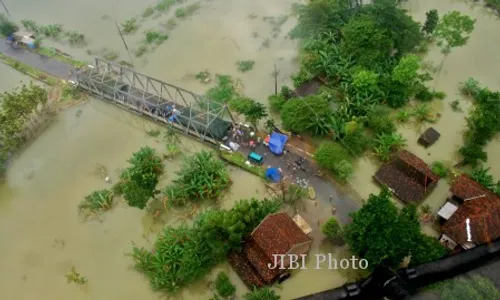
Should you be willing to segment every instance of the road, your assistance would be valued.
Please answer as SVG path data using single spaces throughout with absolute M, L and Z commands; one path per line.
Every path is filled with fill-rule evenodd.
M 0 52 L 9 57 L 17 60 L 25 64 L 38 69 L 50 75 L 64 79 L 69 79 L 71 72 L 75 67 L 56 59 L 49 58 L 27 50 L 23 48 L 14 49 L 10 44 L 5 41 L 0 41 Z

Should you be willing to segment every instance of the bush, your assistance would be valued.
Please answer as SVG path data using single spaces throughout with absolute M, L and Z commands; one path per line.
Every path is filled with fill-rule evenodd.
M 212 152 L 202 151 L 186 158 L 181 167 L 181 170 L 177 172 L 178 178 L 174 180 L 172 184 L 166 187 L 164 193 L 168 200 L 169 205 L 182 206 L 190 202 L 196 202 L 207 199 L 217 200 L 229 186 L 231 183 L 230 174 L 223 162 L 216 157 Z
M 291 99 L 285 102 L 281 111 L 281 117 L 283 125 L 287 130 L 290 130 L 296 133 L 301 133 L 311 129 L 311 124 L 312 120 L 325 119 L 331 112 L 328 99 L 316 95 L 308 96 L 309 97 Z
M 371 141 L 365 134 L 362 127 L 357 127 L 353 131 L 346 133 L 342 139 L 342 143 L 344 147 L 348 148 L 351 153 L 355 155 L 360 156 L 370 147 Z
M 177 228 L 167 226 L 159 236 L 154 245 L 153 251 L 133 246 L 132 256 L 135 262 L 135 268 L 143 273 L 149 280 L 152 287 L 155 291 L 163 291 L 173 295 L 187 285 L 192 283 L 209 273 L 213 267 L 225 260 L 229 252 L 240 248 L 244 237 L 251 233 L 256 226 L 270 213 L 275 213 L 279 208 L 279 203 L 267 200 L 260 201 L 255 199 L 241 200 L 230 210 L 209 210 L 199 214 L 191 226 L 183 225 Z
M 350 158 L 349 154 L 345 148 L 338 144 L 333 142 L 325 142 L 320 145 L 315 154 L 315 158 L 319 166 L 326 169 L 330 171 L 335 175 L 343 182 L 347 181 L 352 175 L 354 170 L 350 162 Z
M 234 295 L 236 291 L 236 287 L 232 284 L 229 278 L 226 273 L 222 272 L 219 272 L 215 281 L 215 287 L 217 292 L 219 296 L 226 298 Z
M 368 112 L 367 117 L 367 126 L 373 130 L 375 134 L 391 133 L 396 131 L 396 127 L 394 123 L 390 117 L 391 110 L 387 107 L 383 106 L 376 106 Z
M 253 291 L 246 294 L 243 297 L 244 300 L 277 300 L 281 299 L 281 297 L 268 287 L 258 289 L 256 288 L 255 287 Z
M 389 134 L 382 134 L 378 135 L 375 141 L 375 152 L 382 161 L 386 161 L 390 160 L 392 154 L 407 146 L 407 142 L 405 138 L 404 138 L 398 133 L 393 133 Z
M 448 176 L 449 171 L 447 167 L 442 162 L 438 161 L 431 163 L 431 170 L 439 176 L 439 177 L 444 178 Z
M 338 239 L 338 238 L 342 237 L 342 227 L 334 217 L 331 217 L 327 222 L 323 224 L 321 229 L 323 234 L 329 239 L 332 240 Z
M 79 206 L 80 212 L 86 215 L 93 214 L 98 212 L 102 210 L 107 210 L 111 209 L 113 201 L 113 192 L 105 189 L 92 192 L 90 195 L 86 196 L 82 203 Z

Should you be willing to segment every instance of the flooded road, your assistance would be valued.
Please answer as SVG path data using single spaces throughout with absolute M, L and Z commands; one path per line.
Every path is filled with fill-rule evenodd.
M 144 277 L 130 268 L 132 260 L 124 254 L 131 250 L 131 242 L 146 245 L 153 241 L 160 224 L 154 224 L 147 212 L 120 205 L 104 215 L 102 220 L 82 223 L 77 212 L 77 204 L 89 193 L 108 185 L 92 173 L 97 164 L 105 165 L 114 180 L 132 152 L 147 144 L 163 151 L 163 145 L 144 133 L 156 126 L 129 113 L 98 100 L 92 100 L 86 104 L 71 108 L 58 115 L 52 125 L 17 158 L 8 173 L 7 183 L 0 186 L 0 299 L 18 300 L 45 299 L 160 299 L 159 295 L 153 293 Z M 192 17 L 179 21 L 178 26 L 169 33 L 169 40 L 144 58 L 134 58 L 135 67 L 144 73 L 200 93 L 207 87 L 185 76 L 208 69 L 212 73 L 230 74 L 242 79 L 247 95 L 267 104 L 267 96 L 275 91 L 272 76 L 274 62 L 278 66 L 280 84 L 289 83 L 289 76 L 295 69 L 296 44 L 285 37 L 295 21 L 290 17 L 279 27 L 263 17 L 290 15 L 292 1 L 271 2 L 262 0 L 218 1 L 202 1 L 200 10 Z M 406 4 L 417 20 L 424 20 L 426 11 L 436 7 L 441 15 L 452 9 L 463 11 L 478 19 L 474 32 L 467 46 L 454 50 L 447 58 L 435 89 L 447 92 L 448 98 L 432 104 L 442 116 L 434 126 L 442 135 L 440 140 L 427 150 L 417 145 L 418 129 L 411 125 L 402 126 L 400 130 L 408 140 L 409 149 L 430 163 L 435 160 L 451 161 L 461 142 L 461 135 L 470 101 L 460 98 L 457 91 L 458 83 L 472 76 L 493 89 L 500 89 L 496 50 L 500 44 L 499 21 L 484 15 L 480 9 L 471 11 L 465 4 L 451 1 L 416 0 Z M 16 20 L 31 19 L 43 24 L 59 23 L 70 29 L 80 31 L 90 38 L 90 49 L 105 47 L 119 51 L 120 59 L 126 60 L 127 56 L 113 23 L 102 18 L 106 14 L 120 22 L 140 14 L 152 1 L 73 1 L 51 0 L 40 2 L 24 0 L 3 0 Z M 333 270 L 313 270 L 309 261 L 308 270 L 300 271 L 283 284 L 284 289 L 278 291 L 285 300 L 341 285 L 347 280 L 355 279 L 353 275 Z M 238 169 L 232 169 L 234 184 L 221 206 L 227 208 L 240 198 L 265 197 L 265 188 L 259 179 Z M 339 257 L 347 256 L 345 248 L 322 243 L 317 221 L 324 222 L 330 215 L 329 210 L 306 201 L 304 216 L 314 228 L 315 244 L 311 253 L 330 252 Z M 367 157 L 358 161 L 356 176 L 351 184 L 363 198 L 380 190 L 370 179 L 378 167 L 374 159 Z M 207 287 L 212 275 L 186 289 L 179 299 L 209 299 L 213 294 Z M 172 13 L 144 22 L 136 35 L 124 37 L 133 49 L 147 28 L 155 28 L 172 17 Z M 0 63 L 0 73 L 4 75 L 0 90 L 9 90 L 26 78 Z M 500 160 L 494 154 L 500 152 L 500 144 L 497 140 L 488 146 L 489 164 L 496 178 L 500 178 Z M 435 209 L 444 202 L 448 187 L 444 179 L 426 201 Z M 89 279 L 88 285 L 82 287 L 66 283 L 64 276 L 72 266 Z M 221 269 L 228 272 L 240 295 L 246 292 L 246 288 L 227 264 L 222 264 L 214 273 Z M 235 63 L 239 60 L 256 60 L 254 69 L 246 73 L 238 73 Z M 167 164 L 167 172 L 160 186 L 172 179 L 180 159 Z M 85 50 L 61 46 L 66 51 L 82 59 L 91 59 Z M 183 139 L 184 150 L 193 152 L 203 148 L 199 143 Z M 431 49 L 426 59 L 439 63 L 442 56 L 437 49 Z M 173 212 L 164 216 L 165 223 L 176 224 L 179 214 Z M 454 112 L 448 103 L 459 98 L 463 112 Z M 280 31 L 274 39 L 273 31 Z

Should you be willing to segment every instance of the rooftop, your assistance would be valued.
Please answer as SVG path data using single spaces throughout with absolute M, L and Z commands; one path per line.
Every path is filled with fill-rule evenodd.
M 380 184 L 388 186 L 393 193 L 402 201 L 410 203 L 417 203 L 423 200 L 433 186 L 429 186 L 438 180 L 439 176 L 432 171 L 425 162 L 413 154 L 405 150 L 399 152 L 395 159 L 383 165 L 374 176 L 374 179 Z
M 436 130 L 432 127 L 430 127 L 421 134 L 417 142 L 426 147 L 428 147 L 435 143 L 439 138 L 441 134 Z
M 441 232 L 445 234 L 459 244 L 464 245 L 467 241 L 466 218 L 470 219 L 470 226 L 472 239 L 472 243 L 479 244 L 487 243 L 500 237 L 500 197 L 496 195 L 485 187 L 476 182 L 466 175 L 462 175 L 455 180 L 450 190 L 455 195 L 463 199 L 475 198 L 467 201 L 460 205 L 458 209 L 442 227 Z
M 256 229 L 252 232 L 251 236 L 260 247 L 267 257 L 272 260 L 274 259 L 273 254 L 286 254 L 293 246 L 301 243 L 308 242 L 311 240 L 294 221 L 294 220 L 285 213 L 278 213 L 276 214 L 272 214 L 267 216 Z

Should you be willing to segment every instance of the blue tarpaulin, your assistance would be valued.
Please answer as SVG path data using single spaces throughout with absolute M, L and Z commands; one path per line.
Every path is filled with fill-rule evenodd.
M 270 134 L 269 147 L 269 148 L 271 152 L 277 155 L 281 155 L 283 152 L 286 143 L 289 136 L 282 134 L 274 132 Z
M 281 178 L 281 175 L 278 169 L 279 168 L 268 168 L 266 171 L 265 176 L 270 180 L 275 182 L 279 182 Z

